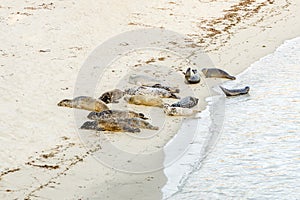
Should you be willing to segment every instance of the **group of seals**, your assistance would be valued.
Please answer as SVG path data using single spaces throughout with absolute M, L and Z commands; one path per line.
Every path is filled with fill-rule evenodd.
M 139 81 L 139 84 L 143 85 L 136 88 L 130 88 L 123 91 L 119 89 L 110 90 L 104 93 L 97 99 L 86 96 L 82 96 L 71 99 L 64 99 L 56 105 L 72 108 L 82 109 L 92 111 L 87 117 L 89 119 L 94 121 L 86 121 L 81 127 L 81 129 L 95 130 L 98 131 L 130 132 L 134 133 L 139 132 L 141 128 L 153 130 L 158 130 L 158 127 L 152 125 L 145 120 L 149 119 L 142 113 L 138 113 L 133 111 L 121 110 L 112 110 L 105 104 L 118 103 L 122 97 L 130 104 L 152 106 L 163 108 L 164 104 L 163 100 L 160 98 L 172 98 L 177 99 L 181 98 L 173 93 L 180 93 L 179 88 L 163 85 L 154 81 L 146 85 L 141 83 L 144 77 L 138 76 L 131 80 Z M 123 97 L 126 95 L 131 95 L 129 96 Z
M 233 80 L 237 79 L 235 77 L 229 74 L 223 70 L 216 68 L 204 68 L 201 70 L 205 77 L 206 78 L 223 78 Z M 195 84 L 200 82 L 200 75 L 197 69 L 192 69 L 189 67 L 184 74 L 185 75 L 185 79 L 188 84 Z
M 233 76 L 232 76 L 226 72 L 220 69 L 216 68 L 206 68 L 202 69 L 202 71 L 203 75 L 204 74 L 206 78 L 223 78 L 227 79 L 234 80 L 237 78 Z M 226 96 L 235 96 L 248 94 L 248 93 L 251 87 L 247 86 L 245 88 L 239 89 L 228 89 L 221 86 L 219 86 Z
M 118 103 L 117 99 L 118 100 L 124 96 L 126 93 L 118 89 L 115 89 L 104 93 L 97 99 L 87 96 L 80 96 L 73 99 L 65 99 L 61 101 L 57 104 L 59 106 L 73 108 L 82 109 L 92 111 L 87 117 L 89 119 L 94 120 L 85 122 L 80 128 L 83 129 L 102 131 L 125 132 L 129 132 L 133 133 L 140 132 L 141 128 L 153 130 L 158 130 L 158 127 L 152 125 L 145 120 L 149 119 L 142 113 L 138 113 L 133 111 L 123 110 L 110 110 L 106 104 L 113 103 Z
M 141 128 L 146 128 L 157 131 L 158 127 L 152 126 L 149 122 L 145 121 L 147 119 L 143 113 L 137 113 L 132 111 L 110 110 L 106 104 L 113 103 L 118 103 L 122 97 L 130 104 L 149 106 L 161 107 L 165 113 L 170 116 L 186 116 L 194 114 L 199 111 L 190 109 L 198 104 L 198 99 L 190 96 L 184 98 L 177 102 L 170 105 L 163 102 L 162 98 L 169 98 L 180 99 L 180 97 L 175 94 L 181 91 L 177 88 L 163 85 L 158 81 L 150 77 L 140 75 L 135 76 L 131 76 L 129 82 L 138 85 L 138 87 L 126 89 L 125 91 L 115 89 L 104 93 L 97 99 L 86 96 L 80 96 L 73 99 L 64 99 L 57 104 L 58 106 L 81 109 L 92 111 L 88 116 L 88 118 L 95 121 L 89 121 L 83 124 L 81 128 L 97 130 L 118 131 L 139 132 Z M 202 71 L 206 78 L 226 78 L 234 81 L 235 77 L 220 69 L 214 68 L 204 68 Z M 188 68 L 184 74 L 185 76 L 186 83 L 191 84 L 195 84 L 200 82 L 200 75 L 197 69 Z M 222 91 L 228 96 L 232 96 L 249 93 L 249 86 L 243 89 L 231 90 L 221 87 Z M 129 96 L 124 97 L 126 95 L 131 95 Z
M 80 96 L 73 99 L 64 99 L 57 104 L 58 106 L 81 109 L 92 111 L 87 117 L 89 119 L 94 121 L 86 121 L 81 127 L 82 129 L 86 129 L 106 131 L 115 131 L 130 132 L 134 133 L 139 132 L 141 128 L 153 130 L 158 130 L 158 127 L 151 125 L 147 120 L 148 118 L 142 113 L 132 111 L 120 110 L 112 110 L 105 104 L 118 103 L 118 100 L 122 98 L 130 104 L 159 107 L 162 108 L 165 114 L 169 116 L 188 116 L 193 115 L 199 111 L 193 108 L 198 104 L 199 98 L 188 96 L 170 105 L 164 102 L 161 98 L 167 98 L 180 99 L 180 97 L 174 93 L 180 93 L 179 88 L 163 85 L 158 81 L 150 77 L 139 75 L 129 77 L 129 82 L 139 86 L 132 88 L 126 89 L 123 91 L 119 89 L 110 90 L 104 93 L 97 99 L 86 96 Z M 201 70 L 206 78 L 224 78 L 232 80 L 236 79 L 235 77 L 220 69 L 216 68 L 205 68 Z M 184 74 L 185 78 L 187 84 L 195 84 L 200 82 L 201 77 L 197 69 L 193 69 L 189 67 Z M 235 96 L 249 93 L 250 88 L 248 86 L 242 89 L 234 89 L 230 90 L 220 86 L 221 90 L 225 93 L 226 96 Z
M 236 78 L 225 71 L 217 68 L 204 68 L 200 71 L 204 74 L 205 78 L 222 78 L 226 79 L 235 80 Z M 185 75 L 185 79 L 188 84 L 195 84 L 200 82 L 200 76 L 196 69 L 192 69 L 189 67 L 184 74 Z M 239 89 L 227 89 L 223 87 L 220 86 L 221 90 L 225 93 L 226 96 L 236 96 L 241 95 L 248 94 L 250 87 L 246 86 L 245 88 Z
M 189 116 L 194 114 L 200 111 L 190 109 L 198 104 L 198 99 L 194 97 L 189 96 L 184 98 L 177 102 L 170 105 L 164 102 L 161 98 L 171 98 L 180 99 L 180 97 L 173 93 L 178 93 L 181 91 L 175 87 L 165 86 L 160 83 L 153 84 L 154 80 L 149 77 L 145 76 L 132 76 L 128 79 L 133 83 L 137 84 L 137 79 L 139 84 L 137 85 L 143 85 L 136 88 L 130 88 L 125 90 L 126 94 L 131 96 L 123 98 L 130 104 L 140 105 L 147 106 L 151 106 L 163 108 L 164 113 L 169 116 Z M 200 81 L 200 75 L 196 70 L 189 68 L 185 74 L 189 83 L 196 83 Z

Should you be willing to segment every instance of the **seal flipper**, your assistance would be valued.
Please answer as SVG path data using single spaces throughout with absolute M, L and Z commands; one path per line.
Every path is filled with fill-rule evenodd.
M 138 113 L 138 117 L 145 120 L 150 119 L 146 117 L 145 116 L 143 113 Z
M 107 93 L 105 93 L 103 94 L 98 98 L 107 104 L 111 102 L 111 98 L 109 94 Z

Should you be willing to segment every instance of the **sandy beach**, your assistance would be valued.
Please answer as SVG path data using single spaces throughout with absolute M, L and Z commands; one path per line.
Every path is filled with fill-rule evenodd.
M 76 116 L 85 116 L 88 112 L 58 107 L 57 103 L 62 99 L 71 98 L 78 92 L 76 85 L 80 71 L 83 66 L 100 62 L 91 56 L 99 45 L 124 32 L 142 29 L 158 28 L 172 31 L 190 38 L 189 46 L 181 47 L 191 49 L 191 56 L 196 55 L 199 50 L 203 50 L 210 59 L 207 66 L 199 66 L 200 68 L 216 66 L 234 75 L 239 74 L 254 62 L 273 51 L 285 40 L 299 36 L 300 2 L 284 0 L 223 0 L 151 1 L 143 2 L 135 0 L 113 1 L 62 1 L 56 0 L 44 2 L 5 0 L 0 3 L 0 29 L 1 39 L 0 54 L 1 84 L 0 91 L 1 95 L 0 172 L 0 199 L 162 199 L 161 188 L 166 184 L 167 179 L 162 170 L 146 173 L 128 173 L 115 170 L 100 162 L 98 158 L 104 155 L 110 156 L 109 149 L 104 146 L 106 140 L 126 151 L 139 154 L 160 151 L 174 136 L 179 127 L 175 126 L 177 119 L 166 119 L 165 130 L 150 138 L 138 141 L 126 134 L 106 134 L 89 131 L 78 132 L 78 123 L 83 123 Z M 104 91 L 123 84 L 113 81 L 122 76 L 121 71 L 126 75 L 125 67 L 139 66 L 142 70 L 157 65 L 168 66 L 176 72 L 174 78 L 189 66 L 184 59 L 174 59 L 161 51 L 142 54 L 130 54 L 118 59 L 107 68 L 116 72 L 104 76 L 95 88 L 94 96 L 97 97 Z M 193 85 L 192 90 L 200 99 L 199 109 L 204 109 L 207 103 L 203 100 L 210 94 L 202 84 L 199 88 Z M 157 167 L 163 164 L 164 158 L 163 151 L 154 164 L 151 159 L 143 165 Z M 160 123 L 159 113 L 158 117 L 151 120 L 155 124 Z M 148 115 L 159 110 L 145 110 Z M 170 77 L 169 82 L 175 83 Z M 117 163 L 122 167 L 123 163 Z

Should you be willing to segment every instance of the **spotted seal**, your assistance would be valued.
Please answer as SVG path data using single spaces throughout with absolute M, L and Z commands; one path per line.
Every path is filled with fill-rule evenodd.
M 101 131 L 128 132 L 140 132 L 140 128 L 144 129 L 157 130 L 159 129 L 159 127 L 151 125 L 150 123 L 146 121 L 139 118 L 110 118 L 106 119 L 101 119 L 94 121 L 90 121 L 86 122 L 79 128 L 84 129 L 85 129 Z
M 164 103 L 160 98 L 148 95 L 135 95 L 128 97 L 124 97 L 124 100 L 128 102 L 130 104 L 140 105 L 149 106 L 159 107 L 163 107 Z
M 216 68 L 204 68 L 203 67 L 202 72 L 205 76 L 207 78 L 224 78 L 232 80 L 233 80 L 237 79 L 233 76 L 232 76 L 223 70 Z
M 236 96 L 241 95 L 248 94 L 248 93 L 250 89 L 250 87 L 248 86 L 244 87 L 246 88 L 238 89 L 227 89 L 221 86 L 219 86 L 223 92 L 224 92 L 226 96 Z
M 184 74 L 185 75 L 185 79 L 187 83 L 191 84 L 195 84 L 200 82 L 200 75 L 198 71 L 196 70 L 198 69 L 192 69 L 189 67 Z
M 165 114 L 171 116 L 190 116 L 195 114 L 199 112 L 201 111 L 191 109 L 189 108 L 177 107 L 173 107 L 167 104 L 165 104 L 163 108 Z
M 108 104 L 109 103 L 118 103 L 118 101 L 116 100 L 118 100 L 124 96 L 125 94 L 126 93 L 118 89 L 113 89 L 115 90 L 108 91 L 102 94 L 99 98 L 99 99 Z
M 138 113 L 133 111 L 125 110 L 104 110 L 106 111 L 98 112 L 91 112 L 87 117 L 88 119 L 95 120 L 101 119 L 118 118 L 136 118 L 147 119 L 149 118 L 145 117 L 143 113 Z
M 73 108 L 82 109 L 92 111 L 100 112 L 105 110 L 109 110 L 108 106 L 102 101 L 98 99 L 95 99 L 91 97 L 85 96 L 80 96 L 73 99 L 65 99 L 61 101 L 57 104 L 59 106 Z
M 164 98 L 172 98 L 179 99 L 181 98 L 171 92 L 161 88 L 155 88 L 143 86 L 141 86 L 137 88 L 130 88 L 125 90 L 125 93 L 131 95 L 149 95 Z
M 175 103 L 171 104 L 171 107 L 178 107 L 187 108 L 191 108 L 197 105 L 199 100 L 200 99 L 190 96 L 186 96 L 188 97 L 183 98 L 179 101 Z

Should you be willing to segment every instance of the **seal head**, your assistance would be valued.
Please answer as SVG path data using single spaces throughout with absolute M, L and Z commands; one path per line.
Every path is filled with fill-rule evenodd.
M 196 70 L 198 69 L 192 69 L 189 67 L 184 74 L 185 75 L 185 79 L 187 83 L 191 84 L 195 84 L 200 82 L 200 75 L 198 71 Z

